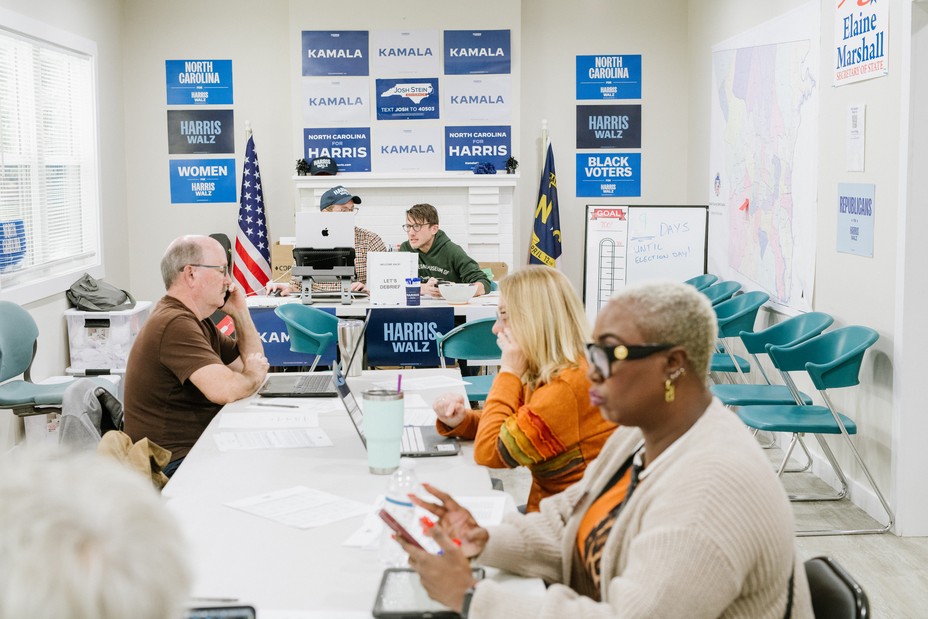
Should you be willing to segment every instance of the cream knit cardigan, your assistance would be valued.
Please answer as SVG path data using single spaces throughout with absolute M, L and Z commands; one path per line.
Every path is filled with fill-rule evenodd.
M 805 571 L 794 546 L 793 516 L 785 491 L 754 437 L 732 412 L 715 399 L 694 426 L 649 467 L 611 530 L 602 553 L 602 603 L 580 595 L 562 584 L 552 584 L 542 596 L 518 597 L 497 582 L 480 582 L 470 606 L 469 619 L 555 619 L 705 617 L 783 618 L 791 570 L 795 570 L 792 618 L 813 617 Z M 478 562 L 553 583 L 569 583 L 580 517 L 608 480 L 641 443 L 641 433 L 635 428 L 618 428 L 578 484 L 541 502 L 540 513 L 509 516 L 502 525 L 490 529 L 490 539 Z

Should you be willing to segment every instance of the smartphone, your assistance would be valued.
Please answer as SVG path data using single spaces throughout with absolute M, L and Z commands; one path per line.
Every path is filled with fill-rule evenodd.
M 256 614 L 255 609 L 251 606 L 222 606 L 220 607 L 203 607 L 187 609 L 187 613 L 184 619 L 256 619 Z
M 408 530 L 404 527 L 388 512 L 384 509 L 381 509 L 378 514 L 383 521 L 394 531 L 399 538 L 420 549 L 424 549 L 420 543 L 410 534 Z
M 231 290 L 227 289 L 224 295 L 224 301 L 222 306 L 220 307 L 224 307 L 225 304 L 229 299 L 231 295 Z

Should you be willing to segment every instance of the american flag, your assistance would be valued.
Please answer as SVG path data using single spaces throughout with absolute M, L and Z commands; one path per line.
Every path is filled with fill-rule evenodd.
M 260 173 L 253 137 L 249 137 L 246 150 L 240 196 L 241 194 L 238 222 L 239 228 L 236 237 L 233 276 L 236 283 L 241 286 L 246 295 L 262 294 L 271 276 L 269 243 Z

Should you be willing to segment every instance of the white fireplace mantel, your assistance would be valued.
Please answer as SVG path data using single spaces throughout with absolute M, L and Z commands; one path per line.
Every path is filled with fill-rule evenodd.
M 442 229 L 478 262 L 504 262 L 511 267 L 514 263 L 513 218 L 517 193 L 515 189 L 520 178 L 518 174 L 477 175 L 469 172 L 447 173 L 342 173 L 335 176 L 294 176 L 295 210 L 317 209 L 323 192 L 334 186 L 341 185 L 362 198 L 362 207 L 358 212 L 356 224 L 379 234 L 387 244 L 398 244 L 406 238 L 400 226 L 405 222 L 404 211 L 414 204 L 424 202 L 432 204 L 438 211 Z

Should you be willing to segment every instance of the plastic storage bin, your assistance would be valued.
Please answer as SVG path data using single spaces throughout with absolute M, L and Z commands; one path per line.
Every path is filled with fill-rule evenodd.
M 130 310 L 107 312 L 93 312 L 71 309 L 65 311 L 67 322 L 70 356 L 70 369 L 77 370 L 112 369 L 125 368 L 131 347 L 139 331 L 149 316 L 152 304 L 148 301 L 139 301 L 134 308 Z

